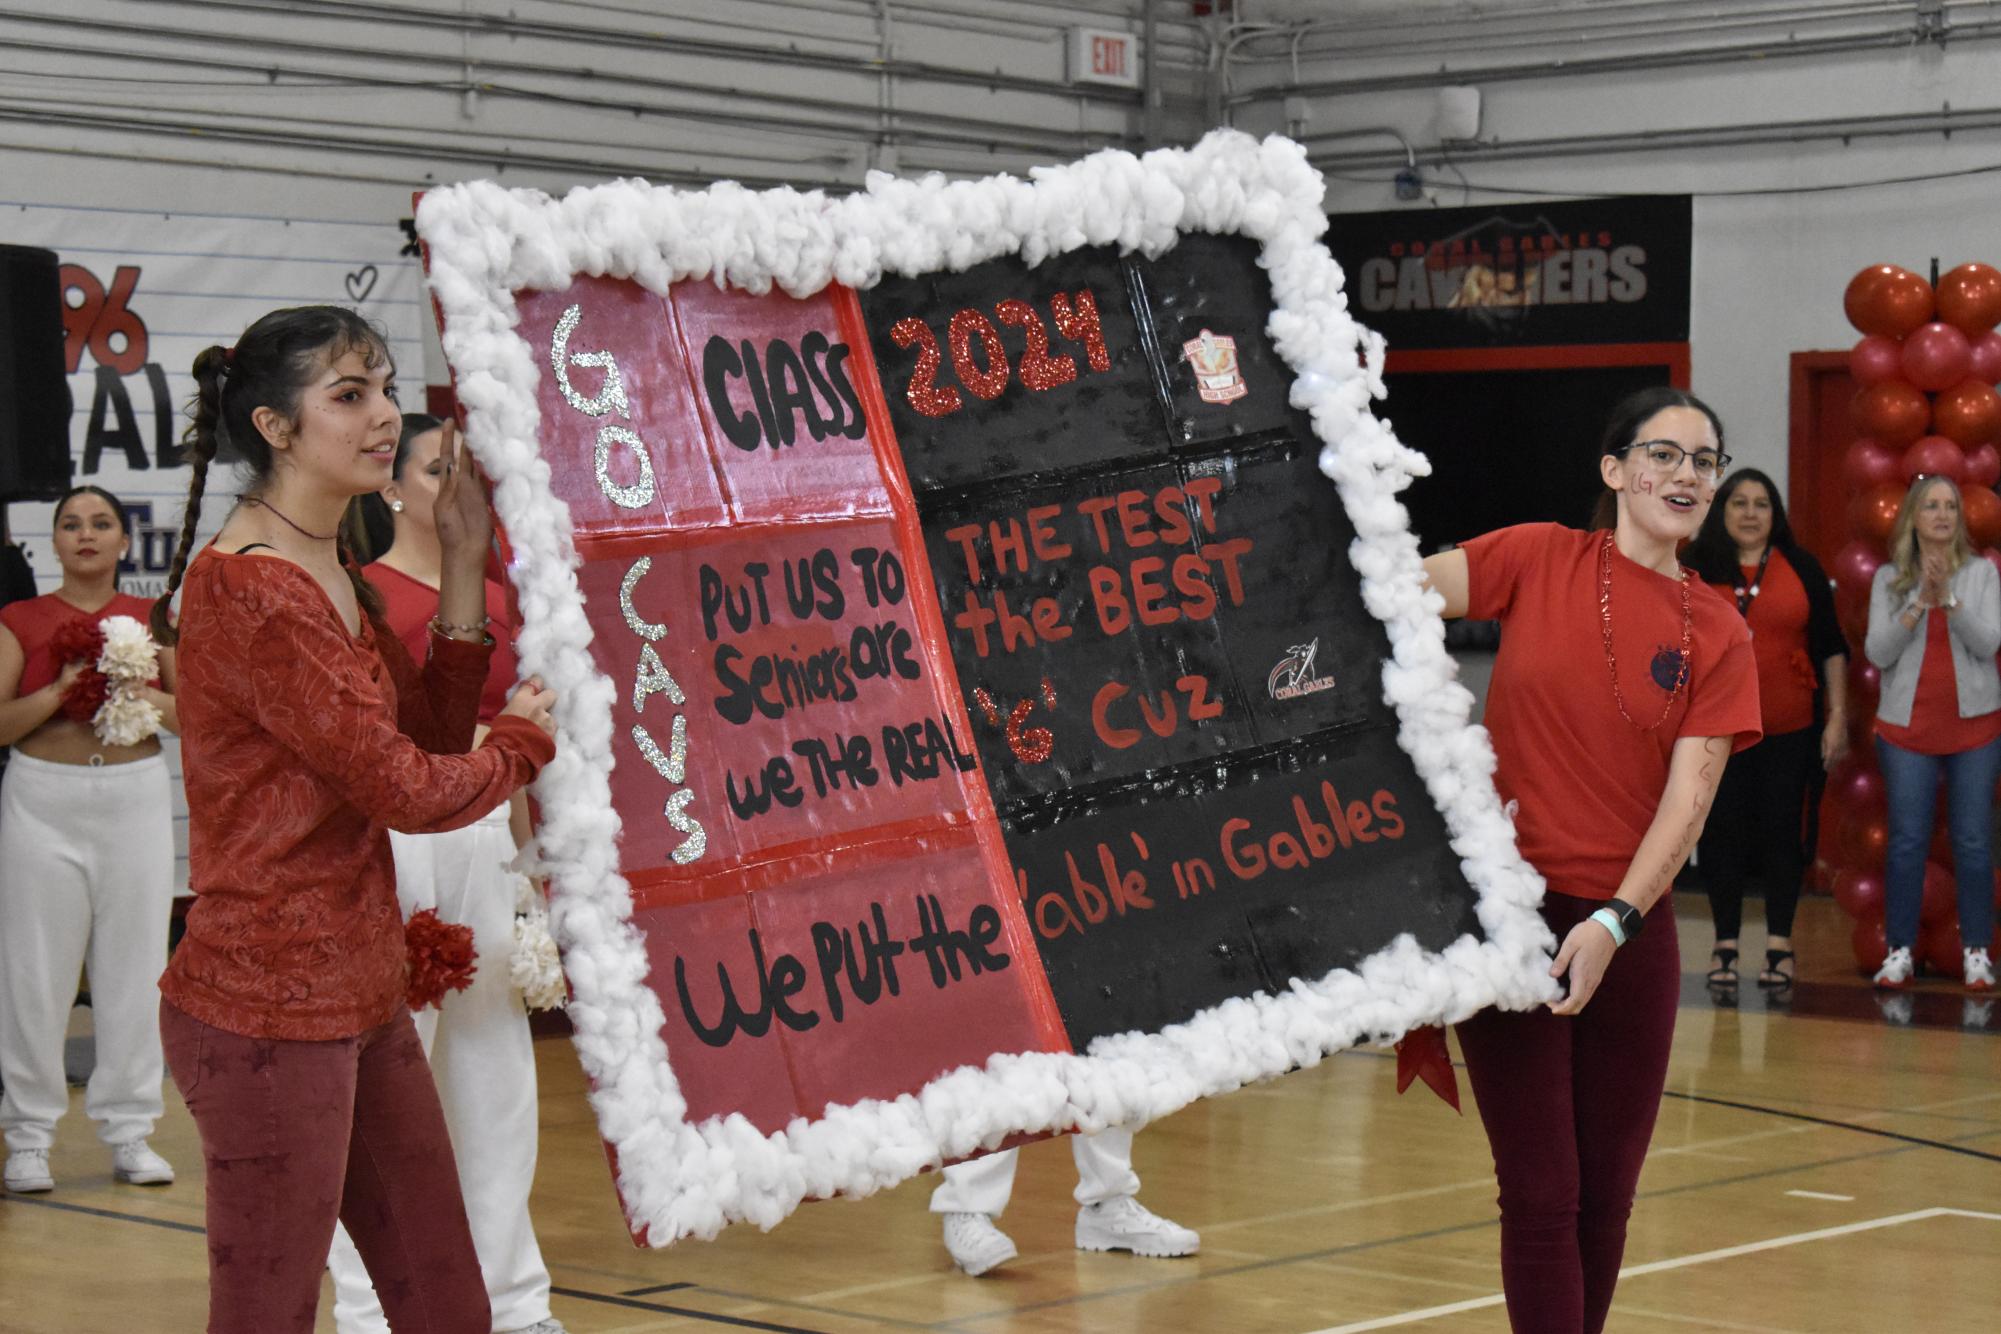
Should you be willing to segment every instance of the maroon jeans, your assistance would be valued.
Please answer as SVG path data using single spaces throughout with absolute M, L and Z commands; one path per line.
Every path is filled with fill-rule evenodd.
M 1665 898 L 1648 913 L 1642 935 L 1617 951 L 1598 990 L 1579 1016 L 1561 1018 L 1542 1007 L 1526 1013 L 1486 1010 L 1457 1027 L 1474 1095 L 1490 1142 L 1499 1186 L 1503 1285 L 1512 1328 L 1520 1334 L 1598 1334 L 1604 1328 L 1621 1264 L 1629 1215 L 1664 1088 L 1680 988 L 1680 959 L 1671 901 Z M 1602 903 L 1550 891 L 1541 910 L 1559 942 Z
M 488 1301 L 466 1220 L 448 1133 L 429 1069 L 409 1013 L 352 1038 L 322 1042 L 250 1038 L 211 1027 L 163 1001 L 160 1025 L 167 1064 L 200 1132 L 206 1171 L 211 1304 L 208 1334 L 311 1334 L 336 1217 L 348 1227 L 397 1334 L 490 1334 Z

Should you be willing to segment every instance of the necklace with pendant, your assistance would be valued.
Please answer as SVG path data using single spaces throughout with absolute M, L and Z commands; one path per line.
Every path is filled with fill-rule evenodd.
M 1665 722 L 1688 678 L 1692 637 L 1692 616 L 1690 584 L 1686 570 L 1677 569 L 1681 600 L 1681 642 L 1675 681 L 1660 716 L 1650 724 L 1638 724 L 1628 712 L 1619 683 L 1618 670 L 1614 653 L 1611 609 L 1613 532 L 1609 530 L 1605 533 L 1600 552 L 1600 613 L 1603 645 L 1614 698 L 1620 714 L 1629 724 L 1643 731 L 1654 731 Z

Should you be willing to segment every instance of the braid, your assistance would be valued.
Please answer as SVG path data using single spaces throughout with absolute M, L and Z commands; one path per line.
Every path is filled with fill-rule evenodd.
M 386 607 L 379 592 L 364 576 L 350 546 L 345 524 L 337 532 L 337 549 L 339 560 L 354 590 L 362 612 L 381 629 Z
M 195 533 L 198 527 L 209 465 L 216 455 L 223 430 L 222 398 L 226 385 L 227 353 L 221 346 L 211 346 L 198 354 L 192 368 L 198 387 L 193 421 L 184 437 L 191 478 L 181 531 L 162 596 L 154 603 L 149 620 L 155 641 L 169 647 L 176 645 L 179 635 L 171 620 L 171 602 L 183 579 Z

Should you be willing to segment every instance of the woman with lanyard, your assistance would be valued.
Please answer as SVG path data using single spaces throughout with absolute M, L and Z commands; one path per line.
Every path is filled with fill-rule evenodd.
M 1794 984 L 1792 928 L 1808 851 L 1802 832 L 1818 777 L 1847 751 L 1846 674 L 1847 650 L 1824 569 L 1794 539 L 1779 492 L 1766 473 L 1746 468 L 1726 478 L 1702 527 L 1680 559 L 1703 579 L 1733 599 L 1751 631 L 1757 668 L 1763 739 L 1731 762 L 1697 853 L 1706 880 L 1715 932 L 1714 963 L 1706 979 L 1720 999 L 1734 994 L 1745 883 L 1755 872 L 1765 891 L 1766 962 L 1757 979 L 1759 987 L 1781 995 Z
M 510 976 L 519 876 L 505 869 L 529 834 L 526 793 L 517 792 L 511 801 L 464 828 L 433 834 L 391 834 L 399 904 L 406 919 L 426 909 L 473 930 L 477 964 L 470 985 L 415 1015 L 451 1134 L 460 1186 L 497 1330 L 527 1334 L 564 1334 L 550 1310 L 550 1279 L 528 1213 L 537 1155 L 538 1111 L 535 1058 L 526 1010 Z M 384 598 L 384 622 L 414 654 L 421 653 L 439 606 L 444 555 L 433 511 L 447 462 L 444 423 L 435 416 L 404 413 L 389 486 L 357 503 L 387 509 L 394 541 L 363 573 Z M 335 1290 L 334 1319 L 339 1334 L 388 1334 L 382 1305 L 346 1230 L 340 1230 L 329 1258 Z M 485 614 L 498 642 L 490 661 L 475 736 L 478 745 L 504 705 L 517 673 L 506 594 L 499 582 L 484 581 Z
M 1904 988 L 1913 978 L 1926 861 L 1941 770 L 1945 779 L 1958 900 L 1964 985 L 1970 990 L 1990 990 L 1996 980 L 1989 952 L 1994 920 L 1991 826 L 1997 771 L 2001 771 L 2001 680 L 1994 657 L 2001 648 L 2001 580 L 1992 564 L 1974 553 L 1955 483 L 1935 475 L 1913 481 L 1891 530 L 1890 559 L 1874 576 L 1864 651 L 1882 673 L 1875 739 L 1890 809 L 1886 881 L 1888 953 L 1874 980 L 1878 987 Z
M 531 681 L 515 691 L 480 746 L 471 740 L 495 642 L 485 629 L 483 581 L 492 524 L 478 474 L 451 440 L 434 511 L 443 551 L 440 603 L 419 668 L 381 619 L 380 601 L 344 552 L 338 525 L 350 500 L 389 484 L 400 423 L 392 364 L 383 335 L 346 308 L 309 307 L 274 311 L 255 322 L 231 349 L 206 348 L 193 364 L 199 393 L 188 445 L 190 495 L 165 595 L 154 609 L 155 634 L 167 634 L 167 600 L 180 587 L 181 700 L 193 907 L 161 985 L 160 1025 L 169 1067 L 200 1133 L 206 1171 L 211 1334 L 310 1334 L 335 1221 L 350 1229 L 395 1327 L 445 1334 L 491 1334 L 490 1309 L 459 1192 L 447 1127 L 409 1010 L 415 955 L 398 906 L 388 828 L 424 833 L 463 827 L 505 803 L 553 757 L 552 694 Z M 189 561 L 209 469 L 222 448 L 241 460 L 246 489 L 215 540 Z
M 14 749 L 0 786 L 0 1119 L 9 1149 L 3 1181 L 10 1192 L 47 1192 L 56 1184 L 48 1161 L 56 1124 L 69 1107 L 63 1043 L 80 971 L 88 964 L 96 1058 L 84 1105 L 111 1151 L 114 1178 L 131 1184 L 160 1185 L 174 1181 L 173 1168 L 146 1144 L 163 1109 L 163 1061 L 157 1025 L 159 969 L 166 960 L 174 862 L 169 772 L 157 734 L 114 745 L 64 706 L 94 661 L 61 656 L 77 630 L 120 615 L 145 623 L 151 603 L 117 591 L 117 567 L 130 546 L 126 511 L 111 493 L 86 485 L 64 495 L 55 508 L 51 543 L 63 577 L 57 591 L 0 608 L 0 744 Z M 177 729 L 173 653 L 158 652 L 158 677 L 133 692 L 158 712 L 157 728 Z
M 1697 397 L 1665 387 L 1633 394 L 1614 411 L 1600 450 L 1602 495 L 1593 532 L 1540 523 L 1502 529 L 1424 561 L 1429 584 L 1444 597 L 1443 615 L 1500 620 L 1503 630 L 1484 715 L 1498 762 L 1494 781 L 1503 800 L 1514 804 L 1518 847 L 1548 884 L 1541 912 L 1560 944 L 1549 974 L 1566 984 L 1563 997 L 1531 1013 L 1483 1011 L 1457 1028 L 1499 1179 L 1502 1275 L 1512 1327 L 1523 1334 L 1594 1334 L 1604 1328 L 1624 1250 L 1627 1220 L 1662 1094 L 1678 999 L 1680 967 L 1673 910 L 1662 903 L 1700 834 L 1730 753 L 1758 739 L 1756 676 L 1747 630 L 1730 603 L 1680 567 L 1675 552 L 1698 528 L 1726 466 L 1720 421 Z M 1579 668 L 1603 657 L 1594 680 Z

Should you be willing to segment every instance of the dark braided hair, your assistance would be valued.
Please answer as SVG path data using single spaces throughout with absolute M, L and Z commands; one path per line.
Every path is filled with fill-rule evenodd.
M 310 306 L 273 310 L 246 328 L 234 348 L 208 347 L 197 355 L 192 366 L 198 389 L 192 408 L 193 421 L 183 438 L 192 475 L 181 532 L 163 595 L 155 602 L 150 619 L 155 638 L 169 646 L 178 640 L 170 619 L 170 602 L 182 581 L 198 525 L 209 467 L 221 456 L 248 469 L 251 493 L 265 487 L 272 475 L 274 450 L 252 419 L 257 408 L 268 408 L 295 422 L 302 392 L 324 367 L 351 351 L 361 350 L 370 369 L 391 359 L 385 336 L 355 311 L 336 306 Z M 363 580 L 344 539 L 338 551 L 365 615 L 380 619 L 381 597 Z

